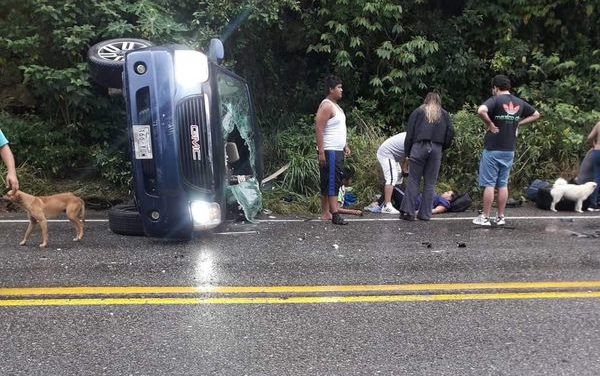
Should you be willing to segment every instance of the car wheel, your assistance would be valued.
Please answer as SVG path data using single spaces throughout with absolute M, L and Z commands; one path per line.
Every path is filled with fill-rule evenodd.
M 98 43 L 89 48 L 88 53 L 88 62 L 90 73 L 90 77 L 97 83 L 108 88 L 122 88 L 122 75 L 125 53 L 132 50 L 149 47 L 155 45 L 151 42 L 143 39 L 123 38 L 105 40 Z
M 131 204 L 120 204 L 112 207 L 108 213 L 109 227 L 112 232 L 123 235 L 144 236 L 143 225 L 138 211 L 135 205 Z

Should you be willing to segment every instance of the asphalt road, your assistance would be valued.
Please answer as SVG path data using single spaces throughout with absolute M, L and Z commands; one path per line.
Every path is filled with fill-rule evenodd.
M 231 223 L 217 233 L 181 243 L 141 237 L 127 237 L 111 233 L 103 213 L 89 213 L 83 242 L 74 244 L 70 223 L 49 223 L 49 249 L 38 249 L 39 232 L 34 233 L 31 245 L 18 246 L 26 225 L 23 213 L 0 213 L 0 375 L 488 375 L 597 375 L 600 368 L 600 216 L 589 213 L 551 213 L 529 208 L 509 209 L 505 228 L 478 228 L 469 222 L 474 213 L 444 214 L 427 223 L 399 221 L 394 217 L 370 214 L 341 227 L 305 218 L 265 218 L 257 224 Z

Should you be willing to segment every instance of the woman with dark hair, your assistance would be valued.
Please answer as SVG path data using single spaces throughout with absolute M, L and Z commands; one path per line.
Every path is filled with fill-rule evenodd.
M 454 129 L 448 112 L 442 108 L 440 95 L 431 91 L 426 97 L 423 104 L 413 111 L 409 117 L 407 127 L 407 132 L 404 145 L 405 155 L 409 156 L 409 174 L 405 198 L 402 202 L 400 210 L 400 219 L 415 220 L 415 204 L 419 191 L 420 183 L 423 179 L 424 186 L 422 196 L 423 202 L 433 202 L 433 197 L 441 163 L 442 151 L 450 146 L 454 135 Z M 417 218 L 428 222 L 432 215 L 432 207 L 428 205 L 420 205 L 417 214 Z

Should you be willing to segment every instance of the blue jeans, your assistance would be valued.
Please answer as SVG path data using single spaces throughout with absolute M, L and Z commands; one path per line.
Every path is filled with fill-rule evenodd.
M 598 195 L 600 187 L 600 150 L 592 150 L 592 158 L 593 174 L 594 180 L 597 185 L 594 191 L 591 196 L 590 203 L 590 207 L 594 208 L 598 208 Z
M 502 188 L 507 187 L 509 175 L 512 167 L 514 156 L 514 151 L 508 151 L 486 150 L 484 149 L 482 153 L 479 169 L 479 185 L 482 187 L 489 187 Z

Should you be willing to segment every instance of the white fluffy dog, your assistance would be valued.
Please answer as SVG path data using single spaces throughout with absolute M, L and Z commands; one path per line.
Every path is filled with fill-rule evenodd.
M 569 184 L 564 178 L 558 178 L 555 182 L 550 192 L 553 200 L 549 210 L 556 212 L 555 206 L 563 197 L 572 201 L 576 201 L 575 211 L 579 212 L 583 212 L 582 207 L 583 201 L 589 197 L 593 192 L 597 185 L 595 182 L 588 182 L 581 185 Z

